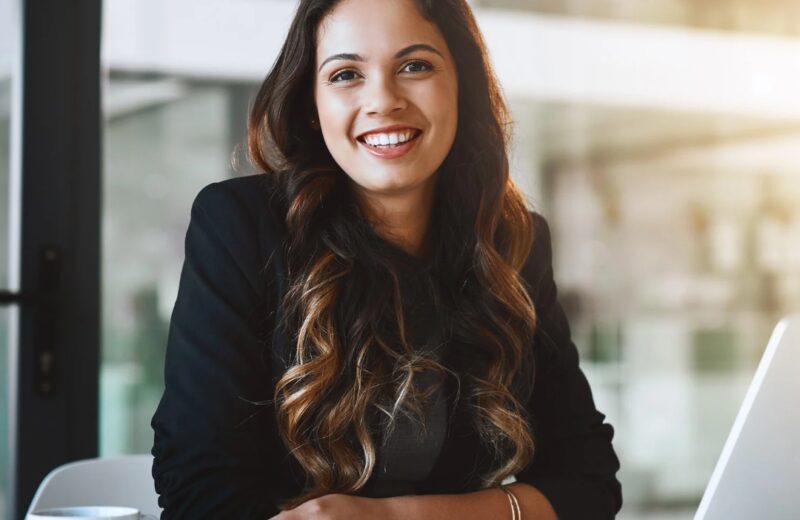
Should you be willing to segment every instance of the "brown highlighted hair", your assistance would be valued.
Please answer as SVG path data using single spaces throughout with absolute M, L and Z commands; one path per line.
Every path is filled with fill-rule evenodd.
M 379 416 L 384 439 L 401 413 L 421 419 L 421 396 L 414 384 L 415 373 L 428 367 L 459 382 L 459 399 L 492 457 L 493 467 L 480 478 L 486 488 L 524 468 L 533 458 L 533 438 L 524 403 L 532 390 L 534 365 L 532 342 L 537 316 L 520 274 L 534 242 L 532 220 L 521 195 L 510 178 L 507 151 L 510 138 L 510 118 L 473 14 L 465 0 L 413 0 L 422 15 L 439 28 L 455 61 L 459 85 L 459 122 L 454 144 L 439 169 L 430 231 L 436 235 L 432 268 L 437 280 L 438 314 L 451 344 L 457 344 L 459 352 L 450 365 L 418 354 L 406 336 L 399 272 L 385 243 L 375 237 L 359 210 L 346 175 L 329 154 L 320 133 L 311 129 L 317 27 L 337 0 L 301 0 L 281 52 L 257 94 L 249 119 L 248 148 L 251 160 L 277 181 L 286 212 L 289 285 L 282 306 L 286 323 L 296 342 L 290 367 L 276 385 L 275 406 L 281 438 L 308 477 L 304 491 L 284 506 L 291 507 L 328 493 L 355 493 L 366 484 L 376 465 L 376 444 L 370 425 Z

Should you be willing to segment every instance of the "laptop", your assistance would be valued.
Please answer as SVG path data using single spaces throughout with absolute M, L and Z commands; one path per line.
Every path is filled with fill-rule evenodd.
M 800 313 L 783 319 L 775 328 L 753 378 L 695 516 L 693 520 L 800 520 Z

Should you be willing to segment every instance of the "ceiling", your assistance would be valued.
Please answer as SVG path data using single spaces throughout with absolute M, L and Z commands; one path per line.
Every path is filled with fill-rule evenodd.
M 796 0 L 473 0 L 472 5 L 483 7 L 513 9 L 545 14 L 646 24 L 671 25 L 702 29 L 757 33 L 786 36 L 800 36 L 800 3 Z

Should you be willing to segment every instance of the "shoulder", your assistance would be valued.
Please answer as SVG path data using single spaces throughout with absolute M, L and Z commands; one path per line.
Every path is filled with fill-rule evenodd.
M 192 247 L 196 255 L 204 255 L 210 263 L 231 262 L 256 285 L 262 277 L 263 270 L 272 259 L 272 268 L 281 268 L 280 247 L 284 239 L 285 214 L 276 182 L 269 174 L 258 174 L 232 178 L 208 184 L 200 190 L 193 201 L 186 248 Z
M 266 213 L 275 218 L 279 218 L 280 208 L 280 194 L 275 181 L 271 174 L 256 174 L 231 178 L 211 183 L 202 188 L 196 196 L 193 205 L 193 212 L 199 210 L 218 217 L 225 217 L 232 219 L 256 220 Z
M 275 182 L 269 174 L 257 174 L 227 179 L 209 184 L 202 188 L 194 199 L 192 207 L 192 220 L 204 220 L 230 246 L 236 249 L 247 248 L 256 245 L 269 249 L 282 239 L 285 213 L 282 209 L 281 198 Z

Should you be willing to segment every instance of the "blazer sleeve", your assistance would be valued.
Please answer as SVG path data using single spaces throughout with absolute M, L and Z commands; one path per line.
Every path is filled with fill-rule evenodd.
M 533 213 L 536 236 L 533 250 L 530 280 L 538 290 L 534 290 L 534 305 L 539 319 L 534 339 L 536 373 L 533 394 L 528 404 L 528 410 L 533 422 L 535 451 L 533 463 L 516 475 L 517 481 L 527 483 L 535 487 L 548 498 L 560 520 L 597 520 L 614 518 L 622 504 L 621 486 L 615 475 L 620 465 L 612 445 L 614 430 L 610 424 L 604 422 L 605 416 L 596 409 L 588 381 L 579 366 L 578 352 L 571 338 L 570 329 L 564 312 L 557 299 L 557 290 L 552 268 L 552 245 L 549 227 L 543 216 Z
M 153 463 L 152 471 L 164 519 L 184 518 L 266 519 L 279 512 L 273 500 L 276 478 L 271 406 L 254 406 L 254 401 L 269 399 L 269 357 L 259 331 L 264 311 L 258 274 L 260 270 L 259 235 L 255 221 L 238 198 L 243 197 L 220 182 L 204 187 L 195 198 L 185 239 L 185 255 L 177 297 L 171 319 L 165 360 L 165 390 L 151 423 L 154 430 Z

